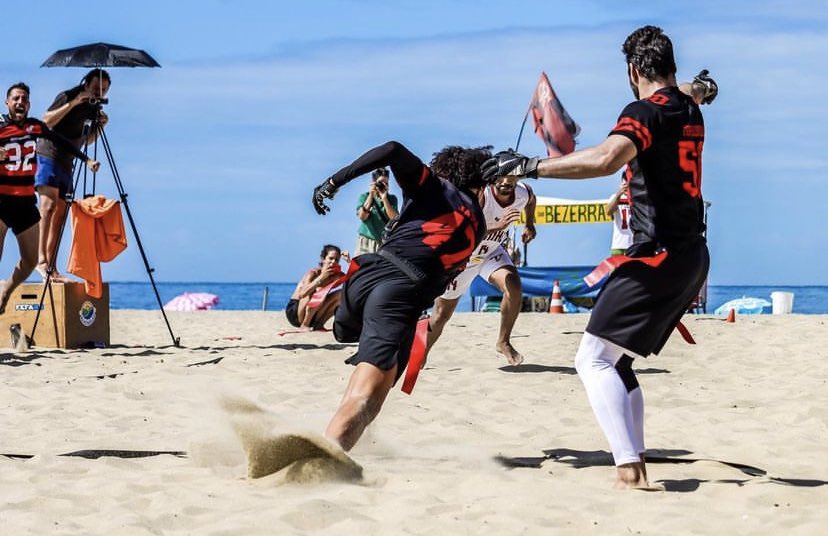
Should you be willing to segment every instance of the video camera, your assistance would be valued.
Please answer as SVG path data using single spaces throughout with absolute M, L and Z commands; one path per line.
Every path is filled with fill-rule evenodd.
M 90 97 L 87 101 L 89 105 L 96 106 L 104 105 L 109 103 L 109 99 L 107 98 Z

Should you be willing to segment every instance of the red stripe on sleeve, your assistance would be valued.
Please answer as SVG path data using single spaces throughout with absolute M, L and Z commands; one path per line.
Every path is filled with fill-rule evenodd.
M 649 148 L 652 143 L 652 136 L 646 125 L 630 117 L 622 117 L 618 122 L 612 132 L 631 132 L 639 141 L 643 150 Z

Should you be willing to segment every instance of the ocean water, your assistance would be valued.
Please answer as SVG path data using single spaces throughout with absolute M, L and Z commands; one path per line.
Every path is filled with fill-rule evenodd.
M 208 292 L 219 296 L 219 302 L 215 309 L 226 310 L 283 310 L 295 287 L 295 283 L 264 282 L 260 283 L 221 283 L 199 282 L 178 282 L 174 283 L 156 283 L 163 304 L 183 292 Z M 828 286 L 780 286 L 709 286 L 708 291 L 708 302 L 707 311 L 709 315 L 720 305 L 735 298 L 748 297 L 761 298 L 771 301 L 770 294 L 774 291 L 794 292 L 793 314 L 828 314 Z M 110 308 L 115 309 L 156 309 L 158 305 L 150 283 L 138 282 L 110 282 Z M 471 299 L 464 295 L 458 306 L 457 311 L 471 311 Z M 265 300 L 265 289 L 267 289 L 267 300 Z

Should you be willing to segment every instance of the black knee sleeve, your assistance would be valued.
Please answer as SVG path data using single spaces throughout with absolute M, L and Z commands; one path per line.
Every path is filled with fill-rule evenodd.
M 628 393 L 639 387 L 639 384 L 635 375 L 632 369 L 633 358 L 625 354 L 616 362 L 615 368 L 625 386 Z

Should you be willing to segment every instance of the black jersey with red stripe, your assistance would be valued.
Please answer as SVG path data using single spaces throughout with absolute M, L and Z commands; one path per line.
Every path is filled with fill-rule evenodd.
M 48 129 L 45 124 L 35 118 L 28 118 L 20 124 L 12 122 L 5 114 L 0 120 L 0 146 L 6 151 L 6 158 L 0 166 L 0 194 L 24 196 L 31 196 L 35 195 L 34 182 L 36 170 L 36 149 L 37 139 Z
M 475 196 L 456 187 L 450 182 L 434 175 L 429 167 L 400 143 L 392 141 L 372 149 L 331 177 L 334 184 L 340 186 L 356 177 L 380 167 L 389 166 L 403 193 L 403 205 L 398 218 L 389 223 L 381 248 L 412 264 L 429 276 L 449 277 L 461 270 L 485 233 L 485 223 L 482 211 Z
M 673 246 L 696 239 L 704 232 L 704 204 L 701 191 L 701 161 L 704 138 L 704 125 L 702 115 L 696 103 L 676 87 L 661 88 L 648 98 L 636 101 L 626 106 L 610 135 L 623 135 L 636 145 L 637 155 L 628 165 L 625 174 L 631 198 L 631 227 L 634 233 L 634 245 L 645 251 L 653 248 Z

